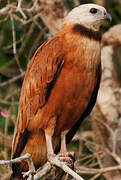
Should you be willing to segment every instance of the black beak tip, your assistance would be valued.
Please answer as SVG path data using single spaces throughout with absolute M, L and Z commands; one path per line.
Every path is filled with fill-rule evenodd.
M 109 21 L 111 24 L 112 18 L 111 14 L 107 13 L 106 12 L 105 19 L 105 20 Z

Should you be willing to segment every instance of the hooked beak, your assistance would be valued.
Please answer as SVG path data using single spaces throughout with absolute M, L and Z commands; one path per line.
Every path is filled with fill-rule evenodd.
M 112 21 L 112 18 L 111 14 L 107 13 L 104 15 L 104 19 L 110 22 Z

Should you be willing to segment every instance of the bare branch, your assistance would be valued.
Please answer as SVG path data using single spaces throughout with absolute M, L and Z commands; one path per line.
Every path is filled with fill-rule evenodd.
M 57 166 L 64 170 L 65 172 L 69 174 L 77 180 L 84 180 L 83 178 L 76 173 L 66 165 L 62 162 L 60 161 L 56 158 L 52 158 L 51 161 L 51 164 L 50 163 L 48 162 L 45 164 L 42 170 L 41 169 L 39 173 L 37 170 L 37 174 L 33 177 L 32 178 L 34 178 L 34 180 L 36 180 L 44 175 L 51 169 L 51 165 L 52 164 Z M 28 160 L 30 170 L 28 172 L 24 173 L 23 173 L 24 175 L 23 176 L 25 177 L 29 175 L 29 176 L 28 180 L 29 180 L 31 179 L 31 176 L 34 176 L 31 174 L 35 173 L 35 168 L 30 154 L 28 153 L 26 153 L 26 154 L 22 156 L 15 159 L 9 160 L 0 160 L 0 165 L 11 165 L 13 163 L 22 162 L 24 160 Z
M 7 5 L 7 6 L 1 9 L 0 10 L 0 16 L 3 15 L 9 14 L 7 13 L 11 10 L 11 6 L 9 5 Z
M 24 17 L 22 18 L 27 19 L 27 17 L 23 11 L 21 7 L 22 1 L 24 0 L 20 0 L 18 1 L 18 5 L 16 11 L 16 12 L 20 12 L 20 14 Z
M 32 156 L 28 153 L 26 153 L 26 154 L 22 156 L 15 159 L 9 160 L 0 160 L 0 165 L 11 165 L 12 163 L 23 162 L 21 161 L 26 160 L 30 158 Z
M 121 165 L 116 166 L 110 167 L 98 169 L 94 168 L 87 168 L 80 166 L 81 167 L 77 167 L 77 171 L 76 169 L 77 173 L 82 174 L 95 174 L 99 173 L 102 174 L 110 171 L 121 170 Z
M 48 162 L 41 168 L 43 169 L 37 170 L 37 172 L 34 176 L 34 180 L 37 180 L 42 177 L 49 172 L 51 168 L 51 164 Z
M 65 164 L 64 163 L 60 161 L 55 157 L 56 158 L 51 158 L 49 159 L 51 163 L 52 164 L 57 166 L 64 170 L 65 172 L 69 174 L 77 180 L 85 180 L 83 178 L 76 173 Z
M 25 72 L 22 72 L 22 73 L 17 76 L 16 76 L 11 79 L 0 84 L 0 87 L 2 87 L 10 84 L 21 78 L 25 75 Z
M 19 68 L 20 72 L 24 72 L 23 71 L 21 67 L 17 53 L 16 48 L 16 36 L 14 24 L 14 20 L 12 14 L 10 17 L 12 26 L 12 30 L 13 42 L 13 53 L 15 57 L 16 62 Z

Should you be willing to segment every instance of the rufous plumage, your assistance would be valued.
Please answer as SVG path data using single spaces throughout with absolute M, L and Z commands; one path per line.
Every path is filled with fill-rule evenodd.
M 65 19 L 62 27 L 56 35 L 41 45 L 34 55 L 28 66 L 21 91 L 18 114 L 14 135 L 12 149 L 12 158 L 18 157 L 26 153 L 30 153 L 35 166 L 37 168 L 44 164 L 50 156 L 54 155 L 54 152 L 59 152 L 59 143 L 61 140 L 60 153 L 66 153 L 66 144 L 68 144 L 78 129 L 82 121 L 91 111 L 96 101 L 97 94 L 99 87 L 101 72 L 101 35 L 99 28 L 104 19 L 111 19 L 110 15 L 106 12 L 105 8 L 95 4 L 84 4 L 72 10 Z M 12 165 L 13 173 L 10 179 L 22 179 L 22 175 L 21 172 L 28 170 L 28 165 L 26 161 Z

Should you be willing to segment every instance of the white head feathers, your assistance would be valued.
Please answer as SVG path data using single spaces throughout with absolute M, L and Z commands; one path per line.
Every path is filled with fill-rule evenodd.
M 64 23 L 68 23 L 68 22 L 81 24 L 94 29 L 97 30 L 98 30 L 100 25 L 101 25 L 102 21 L 106 19 L 109 20 L 111 20 L 111 15 L 107 13 L 106 9 L 103 7 L 96 4 L 83 4 L 78 7 L 74 8 L 66 17 Z

